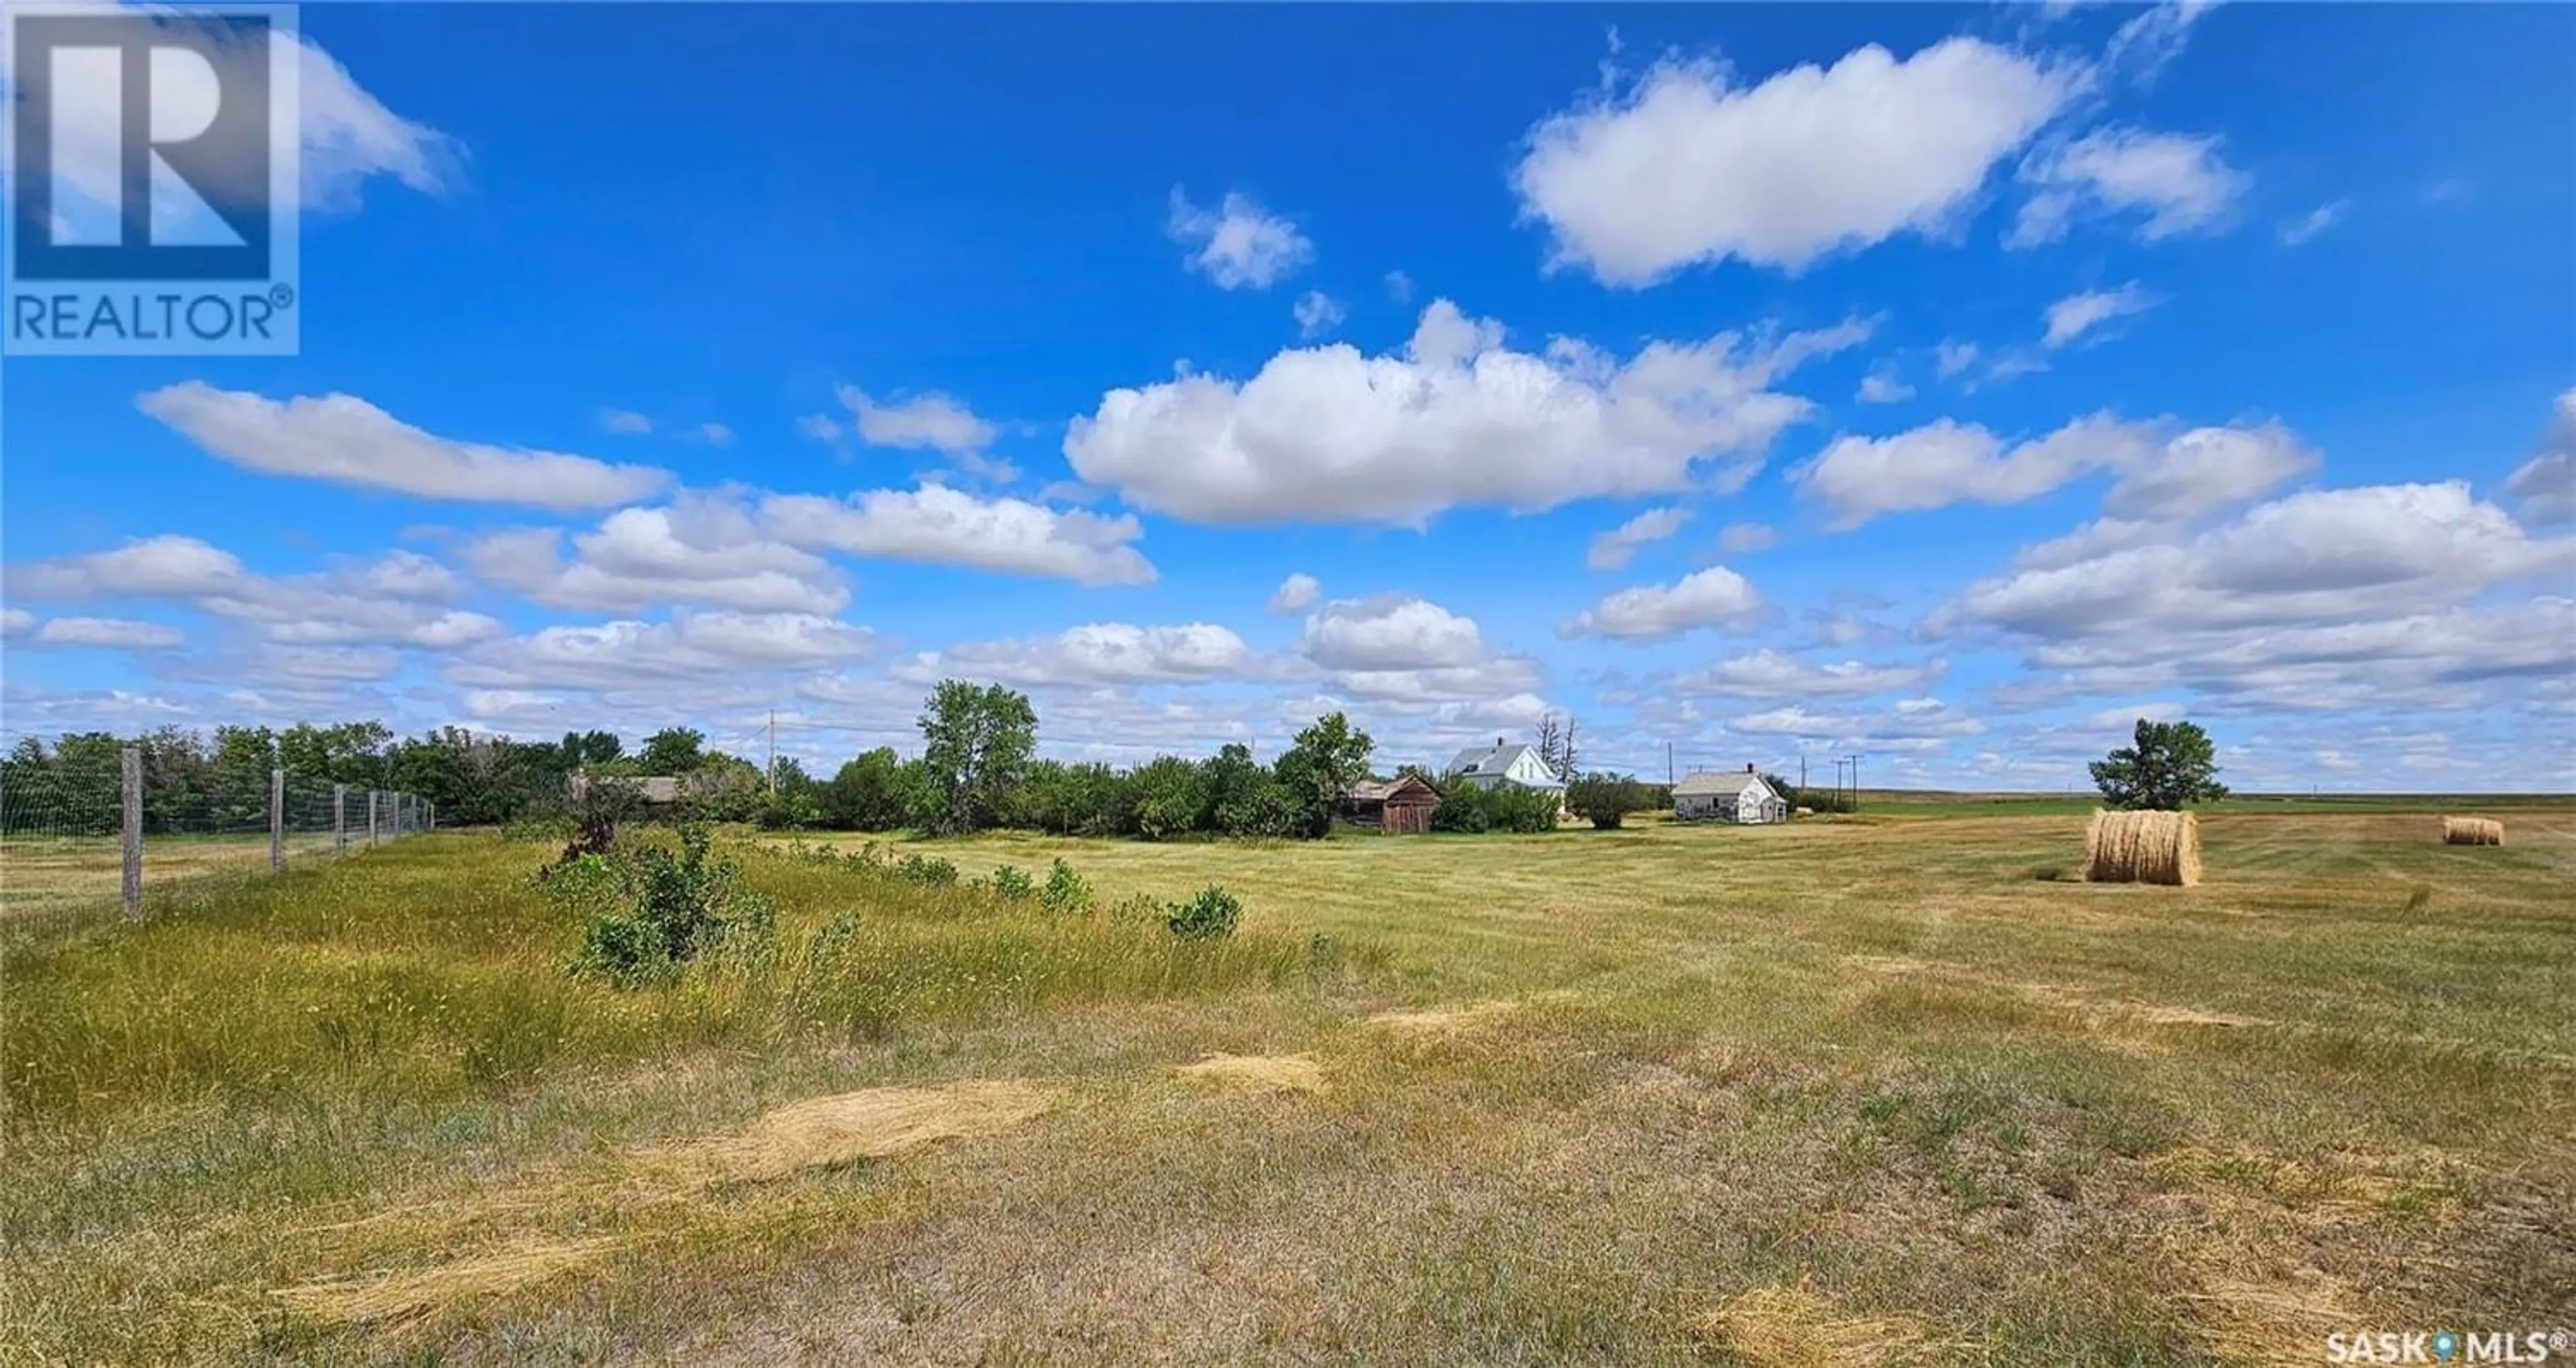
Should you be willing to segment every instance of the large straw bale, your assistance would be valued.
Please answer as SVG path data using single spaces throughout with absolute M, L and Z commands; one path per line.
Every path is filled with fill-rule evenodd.
M 2097 811 L 2087 832 L 2087 856 L 2082 875 L 2088 882 L 2131 882 L 2186 887 L 2199 883 L 2202 874 L 2200 843 L 2196 814 L 2178 811 Z

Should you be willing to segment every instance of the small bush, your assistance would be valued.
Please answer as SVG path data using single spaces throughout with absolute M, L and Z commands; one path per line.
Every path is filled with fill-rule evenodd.
M 1577 815 L 1588 819 L 1596 829 L 1615 829 L 1622 827 L 1626 814 L 1655 810 L 1662 803 L 1663 791 L 1626 775 L 1595 773 L 1580 776 L 1567 787 L 1566 807 Z
M 1113 920 L 1142 924 L 1165 918 L 1167 909 L 1151 896 L 1138 892 L 1125 897 L 1112 907 L 1110 913 Z
M 1524 788 L 1510 783 L 1482 787 L 1453 777 L 1442 784 L 1443 801 L 1432 813 L 1432 827 L 1435 831 L 1474 834 L 1497 832 L 1532 834 L 1556 830 L 1559 796 L 1552 791 Z
M 1187 939 L 1223 938 L 1233 934 L 1241 919 L 1240 901 L 1220 885 L 1211 884 L 1188 902 L 1172 904 L 1165 917 L 1166 924 L 1174 935 Z
M 1049 912 L 1066 913 L 1086 910 L 1093 904 L 1093 894 L 1086 881 L 1060 856 L 1052 862 L 1041 896 L 1043 904 Z
M 760 961 L 774 954 L 774 911 L 766 901 L 736 892 L 737 866 L 727 860 L 710 860 L 711 837 L 704 825 L 690 824 L 681 829 L 681 850 L 676 854 L 658 845 L 640 846 L 627 857 L 580 855 L 547 873 L 548 892 L 572 905 L 596 908 L 572 970 L 631 987 L 659 978 L 733 939 L 725 962 Z
M 927 886 L 948 886 L 958 882 L 959 872 L 956 866 L 947 859 L 908 853 L 895 864 L 894 871 L 899 877 L 911 882 Z
M 1022 901 L 1035 897 L 1037 890 L 1035 882 L 1027 872 L 1011 865 L 1003 865 L 996 868 L 990 880 L 991 891 L 1000 898 L 1009 901 Z

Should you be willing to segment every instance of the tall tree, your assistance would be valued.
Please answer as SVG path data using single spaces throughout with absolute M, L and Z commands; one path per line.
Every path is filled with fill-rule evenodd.
M 1552 774 L 1561 773 L 1562 758 L 1565 740 L 1563 723 L 1557 713 L 1550 711 L 1542 714 L 1537 726 L 1535 742 L 1542 763 Z
M 691 728 L 673 727 L 656 732 L 647 738 L 639 759 L 645 774 L 658 776 L 680 776 L 692 773 L 705 762 L 703 734 Z
M 2109 806 L 2116 808 L 2177 810 L 2192 803 L 2223 798 L 2229 791 L 2215 779 L 2214 745 L 2203 730 L 2191 722 L 2158 723 L 2141 717 L 2136 723 L 2132 745 L 2112 750 L 2104 760 L 2090 763 L 2089 771 Z
M 1312 725 L 1299 732 L 1274 769 L 1279 780 L 1295 788 L 1307 809 L 1309 834 L 1320 836 L 1327 831 L 1333 814 L 1354 785 L 1369 776 L 1369 759 L 1375 747 L 1372 737 L 1350 725 L 1346 715 L 1338 711 L 1321 717 Z
M 277 766 L 276 738 L 267 727 L 217 726 L 209 761 L 210 817 L 223 827 L 266 826 L 271 770 Z
M 587 732 L 567 732 L 560 744 L 567 765 L 574 767 L 611 763 L 622 756 L 622 742 L 616 733 L 603 730 L 592 730 Z
M 1561 782 L 1571 784 L 1580 773 L 1575 720 L 1571 715 L 1551 711 L 1542 715 L 1538 726 L 1536 743 L 1542 764 Z
M 922 759 L 938 790 L 939 802 L 932 825 L 941 832 L 972 831 L 989 824 L 1024 774 L 1035 752 L 1037 718 L 1029 697 L 996 684 L 980 687 L 961 680 L 944 680 L 933 690 L 918 721 L 926 743 Z

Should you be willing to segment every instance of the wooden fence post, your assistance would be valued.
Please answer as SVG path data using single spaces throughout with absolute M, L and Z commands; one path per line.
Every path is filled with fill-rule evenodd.
M 284 783 L 285 773 L 282 767 L 272 767 L 269 801 L 270 859 L 273 873 L 282 872 L 284 867 Z
M 122 785 L 122 850 L 121 897 L 125 916 L 140 917 L 142 893 L 142 777 L 140 747 L 126 744 L 122 750 L 121 763 Z

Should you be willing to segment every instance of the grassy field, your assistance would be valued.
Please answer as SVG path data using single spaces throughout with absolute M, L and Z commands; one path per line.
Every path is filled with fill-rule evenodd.
M 0 839 L 0 918 L 83 910 L 119 897 L 123 848 L 118 837 L 49 837 L 14 835 Z M 197 835 L 151 835 L 145 841 L 144 877 L 147 887 L 210 875 L 265 870 L 270 854 L 268 835 L 262 832 Z M 334 853 L 335 841 L 329 834 L 287 833 L 284 850 L 290 861 Z
M 1248 908 L 1233 940 L 1189 945 L 1130 915 L 1069 915 L 891 882 L 808 851 L 743 851 L 749 881 L 779 903 L 780 951 L 629 993 L 565 977 L 581 929 L 529 885 L 545 848 L 447 833 L 262 880 L 172 890 L 148 924 L 6 929 L 7 1240 L 0 1358 L 87 1361 L 1046 1361 L 2320 1363 L 2331 1330 L 2576 1327 L 2576 810 L 2511 813 L 2503 849 L 2443 848 L 2424 814 L 2220 815 L 2206 820 L 2209 882 L 2192 891 L 2072 884 L 2083 818 L 2065 813 L 1234 847 L 997 838 L 903 845 L 978 871 L 1067 859 L 1112 903 L 1224 882 Z

